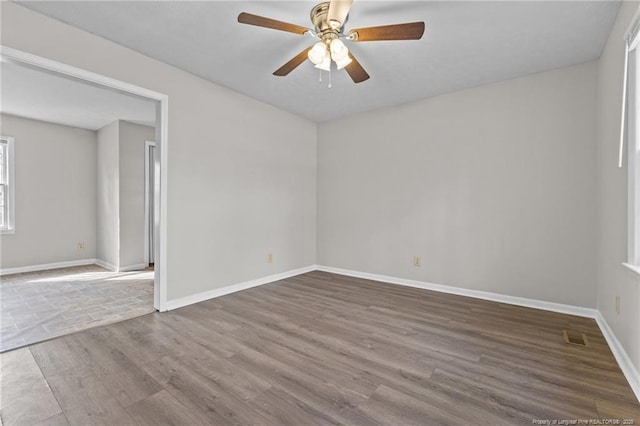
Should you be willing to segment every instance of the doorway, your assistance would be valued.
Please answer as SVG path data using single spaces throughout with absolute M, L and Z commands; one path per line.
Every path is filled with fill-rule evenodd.
M 145 233 L 150 234 L 145 240 L 153 250 L 145 250 L 147 256 L 151 253 L 154 266 L 154 308 L 159 311 L 166 311 L 167 292 L 166 288 L 167 264 L 166 260 L 167 252 L 167 243 L 166 239 L 167 231 L 167 177 L 166 170 L 168 147 L 168 96 L 164 94 L 98 74 L 5 46 L 0 46 L 0 58 L 2 62 L 14 64 L 92 86 L 118 93 L 135 98 L 154 102 L 156 106 L 156 118 L 155 145 L 153 155 L 153 196 L 152 207 L 154 219 L 145 228 Z
M 158 198 L 157 194 L 159 173 L 155 165 L 156 155 L 156 144 L 152 141 L 145 141 L 145 148 L 145 224 L 144 228 L 145 232 L 144 238 L 145 242 L 145 262 L 147 267 L 155 266 L 155 232 L 157 220 L 156 212 L 158 211 L 157 204 Z
M 153 244 L 155 270 L 154 275 L 154 308 L 159 311 L 166 311 L 167 299 L 166 279 L 167 275 L 167 220 L 167 175 L 166 171 L 168 148 L 169 97 L 161 93 L 95 73 L 5 46 L 0 46 L 0 60 L 62 77 L 70 80 L 77 81 L 137 98 L 148 100 L 156 103 L 156 148 L 154 162 L 156 170 L 158 188 L 155 192 L 158 196 L 154 203 L 157 207 L 154 214 L 156 218 L 153 235 L 155 236 Z

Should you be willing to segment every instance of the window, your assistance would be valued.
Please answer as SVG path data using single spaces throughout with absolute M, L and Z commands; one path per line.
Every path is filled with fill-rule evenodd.
M 628 227 L 629 236 L 628 257 L 627 261 L 629 265 L 639 267 L 640 263 L 640 181 L 640 143 L 638 139 L 640 135 L 640 49 L 635 48 L 629 52 L 629 100 L 627 161 L 629 176 L 628 186 L 629 194 L 629 204 Z
M 624 147 L 625 139 L 627 143 L 628 186 L 628 242 L 627 259 L 623 264 L 632 270 L 640 274 L 640 47 L 640 22 L 636 16 L 626 34 L 625 43 L 626 52 L 624 68 L 622 107 L 618 166 L 623 167 Z
M 13 233 L 14 229 L 14 206 L 13 157 L 13 138 L 7 137 L 0 137 L 0 232 L 4 234 Z
M 628 265 L 636 268 L 640 267 L 640 141 L 638 140 L 640 137 L 640 49 L 635 48 L 629 52 L 629 98 L 627 150 L 628 178 L 628 257 L 627 261 Z M 635 41 L 634 45 L 639 44 Z

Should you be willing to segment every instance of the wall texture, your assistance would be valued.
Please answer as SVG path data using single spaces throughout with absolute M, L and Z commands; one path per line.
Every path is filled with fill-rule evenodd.
M 0 236 L 1 250 L 0 269 L 96 258 L 96 210 L 95 199 L 96 177 L 96 133 L 91 131 L 7 115 L 1 115 L 0 134 L 15 137 L 15 222 L 16 230 L 14 234 Z M 78 249 L 78 242 L 84 242 L 85 249 Z
M 598 156 L 597 179 L 598 207 L 598 256 L 597 307 L 614 332 L 637 369 L 640 370 L 640 278 L 621 264 L 627 260 L 627 167 L 617 168 L 618 158 L 624 55 L 623 37 L 639 4 L 638 2 L 623 2 L 613 29 L 598 64 Z M 619 316 L 615 311 L 615 296 L 621 296 L 621 311 Z
M 140 265 L 144 263 L 144 182 L 145 141 L 155 141 L 155 128 L 122 121 L 119 121 L 119 213 L 120 217 L 119 226 L 120 243 L 119 266 L 123 267 Z
M 168 236 L 167 292 L 169 300 L 313 264 L 315 260 L 316 172 L 316 124 L 216 85 L 106 40 L 30 11 L 14 3 L 0 2 L 2 44 L 167 94 L 169 98 L 169 147 L 167 176 L 168 180 Z M 275 256 L 272 264 L 265 261 L 269 251 Z
M 96 169 L 97 183 L 95 196 L 97 215 L 97 249 L 96 256 L 98 260 L 109 265 L 114 269 L 118 268 L 120 247 L 119 234 L 119 144 L 119 122 L 115 121 L 97 130 L 97 165 Z
M 596 140 L 596 63 L 589 63 L 468 90 L 318 125 L 318 264 L 586 307 L 596 306 L 596 203 L 595 194 Z M 421 257 L 422 267 L 412 266 L 413 255 Z

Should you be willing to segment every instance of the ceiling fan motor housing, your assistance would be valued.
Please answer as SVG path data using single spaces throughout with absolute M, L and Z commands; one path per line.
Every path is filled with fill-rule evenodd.
M 328 21 L 328 13 L 330 2 L 324 2 L 317 5 L 311 10 L 310 17 L 316 33 L 319 38 L 328 44 L 334 39 L 339 39 L 341 28 L 333 28 Z

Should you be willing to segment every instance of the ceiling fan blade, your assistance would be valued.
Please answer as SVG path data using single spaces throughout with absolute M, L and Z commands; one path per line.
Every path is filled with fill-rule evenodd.
M 297 55 L 273 73 L 273 75 L 278 76 L 286 76 L 292 71 L 304 62 L 308 57 L 308 53 L 311 47 L 304 50 Z
M 355 83 L 359 83 L 371 78 L 362 66 L 350 52 L 349 55 L 352 61 L 344 68 Z
M 238 15 L 238 22 L 240 23 L 273 29 L 304 35 L 309 29 L 301 26 L 268 18 L 243 12 Z
M 327 18 L 329 25 L 336 29 L 341 28 L 344 24 L 351 7 L 353 0 L 331 0 L 329 6 Z
M 348 35 L 349 39 L 356 42 L 371 41 L 398 40 L 417 40 L 421 38 L 425 29 L 425 22 L 414 22 L 412 23 L 398 24 L 385 26 L 371 27 L 356 29 L 349 31 Z

